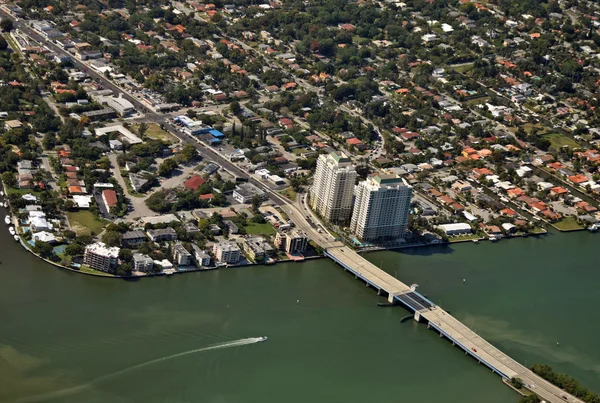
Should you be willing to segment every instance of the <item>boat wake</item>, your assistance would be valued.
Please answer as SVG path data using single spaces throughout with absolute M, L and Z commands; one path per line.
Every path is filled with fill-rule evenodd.
M 243 346 L 257 343 L 265 341 L 267 337 L 257 337 L 253 338 L 248 338 L 227 342 L 220 343 L 205 347 L 186 351 L 163 357 L 138 364 L 94 379 L 88 383 L 77 386 L 43 394 L 30 396 L 19 399 L 16 403 L 25 403 L 42 402 L 79 393 L 91 387 L 95 384 L 132 371 L 161 362 L 174 359 L 185 356 L 213 350 L 223 349 Z

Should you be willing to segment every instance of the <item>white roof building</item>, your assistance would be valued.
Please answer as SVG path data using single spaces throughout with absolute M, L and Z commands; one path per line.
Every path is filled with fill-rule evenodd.
M 39 241 L 48 243 L 52 243 L 57 242 L 57 238 L 51 233 L 44 231 L 43 231 L 32 234 L 32 239 L 35 241 Z
M 130 145 L 139 144 L 143 142 L 142 140 L 130 131 L 121 125 L 113 125 L 115 126 L 110 126 L 102 128 L 95 129 L 96 136 L 100 137 L 101 136 L 106 135 L 110 133 L 116 132 L 120 133 L 122 139 L 128 142 Z
M 92 202 L 92 196 L 84 195 L 73 195 L 72 198 L 77 207 L 81 209 L 89 209 L 90 206 Z
M 437 228 L 441 229 L 448 235 L 466 234 L 472 232 L 471 226 L 469 224 L 463 223 L 453 223 L 451 224 L 446 224 L 438 225 Z

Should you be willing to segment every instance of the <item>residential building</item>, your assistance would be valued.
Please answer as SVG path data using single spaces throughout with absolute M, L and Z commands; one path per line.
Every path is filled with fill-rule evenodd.
M 145 272 L 151 271 L 153 269 L 154 263 L 153 259 L 146 255 L 139 253 L 135 253 L 133 256 L 133 267 L 134 271 Z
M 172 255 L 175 263 L 181 266 L 189 266 L 192 262 L 192 257 L 191 253 L 187 251 L 183 245 L 178 243 L 178 244 L 173 245 L 172 250 Z
M 258 196 L 262 201 L 266 198 L 265 194 L 262 190 L 255 186 L 249 183 L 244 183 L 237 186 L 236 187 L 233 192 L 233 198 L 239 203 L 243 204 L 250 203 L 254 196 Z
M 140 231 L 126 231 L 122 236 L 122 247 L 134 248 L 147 241 L 147 238 L 144 232 Z
M 343 223 L 348 221 L 352 212 L 352 205 L 353 191 L 357 175 L 350 159 L 344 154 L 334 152 L 328 155 L 320 155 L 317 162 L 317 166 L 311 191 L 311 207 L 326 220 L 337 223 Z
M 114 207 L 117 205 L 117 195 L 115 191 L 110 189 L 107 189 L 102 191 L 102 199 L 107 210 L 109 211 Z
M 228 229 L 228 233 L 231 234 L 236 234 L 239 232 L 239 228 L 238 227 L 235 223 L 230 220 L 224 220 L 224 222 L 223 222 Z
M 357 195 L 351 222 L 351 229 L 361 241 L 373 241 L 383 239 L 396 239 L 404 236 L 408 220 L 412 191 L 412 187 L 403 179 L 395 176 L 379 174 L 359 183 L 357 190 Z
M 107 272 L 111 272 L 115 270 L 118 264 L 118 257 L 120 248 L 116 247 L 107 247 L 102 241 L 86 246 L 84 254 L 84 263 L 93 269 Z
M 213 245 L 213 253 L 218 261 L 224 263 L 230 264 L 234 264 L 238 262 L 240 258 L 240 248 L 235 243 L 226 241 L 222 241 Z
M 282 230 L 277 232 L 276 237 L 274 242 L 276 247 L 280 250 L 292 254 L 302 253 L 306 250 L 308 243 L 308 237 L 303 231 L 297 230 L 290 230 L 284 231 Z
M 263 237 L 250 237 L 245 239 L 243 244 L 244 250 L 253 261 L 262 261 L 269 257 L 276 255 L 276 251 L 274 247 L 267 242 Z
M 155 229 L 147 230 L 147 234 L 152 241 L 157 242 L 168 241 L 172 241 L 177 240 L 177 233 L 173 228 L 169 227 L 162 229 Z
M 193 244 L 192 243 L 192 247 L 194 254 L 194 259 L 197 266 L 206 267 L 210 265 L 211 260 L 211 256 L 205 251 L 200 249 L 197 245 Z

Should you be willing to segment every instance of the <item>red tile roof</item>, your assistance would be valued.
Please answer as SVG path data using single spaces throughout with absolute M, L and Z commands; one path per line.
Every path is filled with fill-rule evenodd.
M 115 191 L 110 189 L 102 191 L 103 199 L 108 207 L 111 208 L 115 206 L 117 202 L 117 195 Z
M 184 187 L 189 188 L 187 189 L 197 190 L 202 184 L 206 183 L 206 180 L 198 175 L 193 175 L 191 178 L 184 182 Z

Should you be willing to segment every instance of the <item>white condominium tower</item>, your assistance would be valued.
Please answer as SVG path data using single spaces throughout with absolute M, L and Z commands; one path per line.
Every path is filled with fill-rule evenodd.
M 379 174 L 359 183 L 351 223 L 351 228 L 359 240 L 367 242 L 382 239 L 395 239 L 403 237 L 408 223 L 409 210 L 412 193 L 412 187 L 404 179 L 393 176 Z
M 317 162 L 317 166 L 311 191 L 311 207 L 326 220 L 335 223 L 345 223 L 349 221 L 351 215 L 353 194 L 357 174 L 351 161 L 345 154 L 334 152 L 328 155 L 320 155 Z

